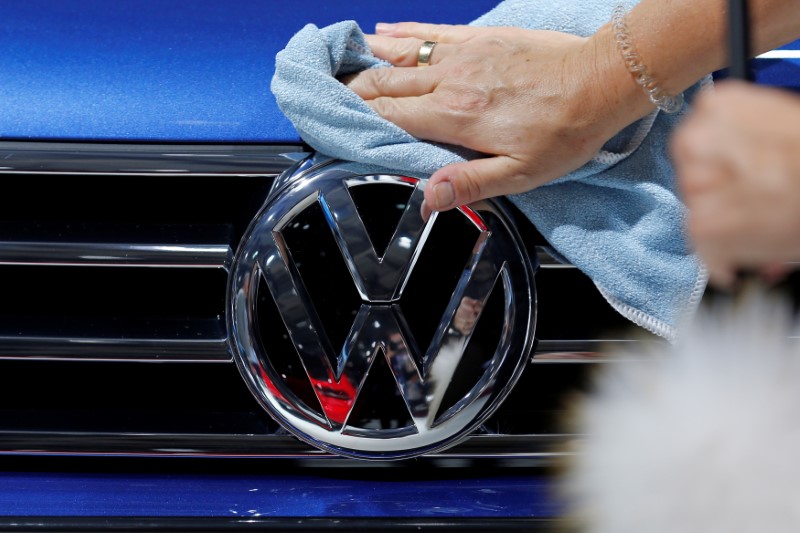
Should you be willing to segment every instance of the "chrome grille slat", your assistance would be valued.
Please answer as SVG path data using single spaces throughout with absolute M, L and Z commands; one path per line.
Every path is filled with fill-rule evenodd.
M 273 434 L 263 435 L 241 434 L 194 435 L 161 433 L 157 435 L 139 434 L 118 434 L 79 432 L 43 432 L 39 434 L 14 431 L 0 431 L 0 454 L 31 455 L 42 455 L 41 442 L 45 441 L 55 443 L 62 452 L 77 455 L 141 455 L 177 457 L 278 457 L 317 458 L 332 460 L 338 456 L 312 448 L 279 430 Z M 576 437 L 572 435 L 516 435 L 512 436 L 472 435 L 453 447 L 435 454 L 430 457 L 496 457 L 520 457 L 540 460 L 545 463 L 554 457 L 556 450 Z
M 642 342 L 635 339 L 569 339 L 567 340 L 539 340 L 531 361 L 535 363 L 593 363 L 626 360 L 630 359 L 634 356 L 622 356 L 621 353 L 631 353 Z
M 574 265 L 567 263 L 563 263 L 557 259 L 550 253 L 548 251 L 546 247 L 542 246 L 536 246 L 535 249 L 540 268 L 547 269 L 576 269 Z
M 0 142 L 0 173 L 40 173 L 59 174 L 72 173 L 95 174 L 181 174 L 188 173 L 277 176 L 295 161 L 291 157 L 298 152 L 298 146 L 287 146 L 194 145 L 190 146 L 121 144 L 36 142 Z
M 186 362 L 221 363 L 232 362 L 226 338 L 192 339 L 123 339 L 101 338 L 72 338 L 21 336 L 0 336 L 0 359 L 19 359 L 97 361 Z
M 230 363 L 224 315 L 225 281 L 240 234 L 260 207 L 275 178 L 298 158 L 297 146 L 228 146 L 218 145 L 178 146 L 72 143 L 0 142 L 0 174 L 8 185 L 0 202 L 0 287 L 4 296 L 0 301 L 0 360 L 59 362 L 169 362 Z
M 14 265 L 89 266 L 124 266 L 128 265 L 162 267 L 205 268 L 227 268 L 230 264 L 233 253 L 229 244 L 211 244 L 207 245 L 187 244 L 152 244 L 53 242 L 7 242 L 0 242 L 0 264 Z

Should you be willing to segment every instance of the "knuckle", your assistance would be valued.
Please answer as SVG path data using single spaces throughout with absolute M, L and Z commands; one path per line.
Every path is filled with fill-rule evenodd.
M 372 69 L 361 72 L 351 77 L 343 78 L 339 80 L 359 96 L 366 100 L 371 101 L 380 96 L 383 92 L 389 76 L 388 69 Z
M 401 102 L 396 98 L 390 97 L 378 97 L 373 102 L 372 109 L 376 112 L 383 118 L 398 125 L 400 127 L 405 129 L 407 125 L 408 110 L 402 106 Z
M 462 168 L 462 172 L 458 184 L 458 192 L 457 197 L 464 203 L 472 202 L 483 198 L 483 190 L 482 181 L 479 175 L 471 165 L 466 165 Z
M 400 65 L 411 65 L 416 63 L 419 46 L 418 40 L 409 38 L 399 40 L 394 44 L 392 52 L 394 60 L 393 63 Z
M 369 90 L 373 99 L 378 99 L 393 96 L 398 86 L 403 85 L 403 79 L 402 72 L 398 69 L 374 69 L 371 73 Z
M 370 107 L 378 114 L 388 120 L 391 120 L 393 108 L 394 108 L 393 101 L 391 98 L 383 97 L 379 97 L 369 102 Z
M 391 83 L 391 70 L 389 69 L 380 68 L 369 71 L 371 75 L 369 79 L 371 88 L 374 94 L 379 95 L 383 93 L 385 88 Z
M 489 35 L 484 38 L 483 46 L 487 47 L 493 50 L 493 53 L 498 53 L 503 52 L 512 55 L 518 54 L 522 50 L 521 46 L 515 44 L 502 36 L 496 35 Z

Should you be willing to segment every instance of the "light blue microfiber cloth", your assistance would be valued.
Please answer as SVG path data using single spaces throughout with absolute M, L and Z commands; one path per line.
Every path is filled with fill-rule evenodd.
M 689 249 L 683 230 L 685 209 L 675 190 L 675 177 L 668 155 L 669 135 L 687 109 L 673 116 L 656 112 L 631 125 L 609 141 L 592 160 L 574 172 L 528 192 L 508 197 L 533 223 L 563 260 L 568 261 L 588 275 L 612 306 L 631 321 L 669 340 L 675 336 L 676 323 L 696 306 L 706 285 L 705 271 Z M 354 168 L 366 172 L 389 170 L 425 179 L 442 166 L 474 157 L 474 152 L 421 141 L 373 112 L 365 102 L 337 80 L 339 76 L 387 64 L 373 56 L 357 23 L 347 21 L 322 28 L 307 24 L 276 57 L 276 68 L 271 87 L 279 105 L 308 145 L 326 155 L 353 162 Z M 477 25 L 508 26 L 562 31 L 587 37 L 610 19 L 616 0 L 564 0 L 557 2 L 530 0 L 506 0 L 471 24 Z M 686 92 L 686 100 L 690 102 L 699 85 Z

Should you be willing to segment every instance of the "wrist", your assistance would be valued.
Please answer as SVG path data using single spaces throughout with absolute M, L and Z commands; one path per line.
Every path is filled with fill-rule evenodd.
M 616 40 L 612 26 L 609 22 L 594 33 L 589 39 L 587 44 L 593 58 L 590 85 L 586 93 L 599 100 L 596 105 L 604 111 L 604 122 L 607 128 L 609 138 L 630 124 L 652 112 L 656 107 L 626 65 Z

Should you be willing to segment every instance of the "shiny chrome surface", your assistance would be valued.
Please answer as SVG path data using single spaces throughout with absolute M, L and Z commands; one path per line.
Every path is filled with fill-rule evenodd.
M 564 268 L 567 269 L 575 269 L 574 265 L 567 263 L 562 263 L 551 255 L 545 247 L 537 246 L 536 249 L 536 253 L 539 264 L 539 268 L 550 269 Z
M 579 340 L 539 340 L 534 354 L 531 360 L 532 363 L 601 363 L 625 361 L 643 357 L 635 354 L 635 349 L 640 341 L 633 339 L 581 339 Z
M 229 293 L 229 326 L 239 367 L 259 402 L 287 429 L 310 444 L 335 453 L 366 458 L 399 458 L 434 452 L 457 442 L 490 415 L 510 390 L 526 363 L 533 339 L 535 297 L 532 266 L 501 210 L 491 202 L 482 202 L 423 221 L 420 215 L 424 181 L 393 175 L 359 176 L 329 163 L 316 173 L 305 172 L 272 194 L 269 202 L 246 236 L 234 262 Z M 433 319 L 429 341 L 410 325 L 427 301 L 410 298 L 405 292 L 413 275 L 420 276 L 414 283 L 441 286 L 451 279 L 442 313 Z M 355 304 L 312 296 L 309 286 L 340 262 L 345 275 L 328 281 L 334 285 L 354 285 Z M 356 206 L 355 195 L 366 195 L 366 202 L 386 216 L 396 210 L 395 222 L 382 254 L 365 222 L 364 203 Z M 429 238 L 441 223 L 448 241 L 467 240 L 464 259 L 449 276 L 443 260 L 432 270 L 430 260 L 453 251 L 440 251 Z M 347 330 L 340 347 L 334 340 L 329 307 L 335 307 Z M 385 406 L 369 414 L 386 391 L 397 394 L 394 410 Z M 285 327 L 258 321 L 269 305 Z M 281 348 L 267 347 L 279 335 L 291 341 Z M 309 275 L 306 259 L 326 266 Z M 374 379 L 389 375 L 376 392 Z M 270 296 L 259 295 L 262 279 Z M 422 254 L 429 255 L 425 267 L 418 266 Z M 398 189 L 406 192 L 402 201 L 397 200 Z M 342 258 L 329 257 L 327 249 Z M 334 244 L 324 249 L 326 239 Z
M 60 360 L 81 361 L 113 361 L 230 363 L 231 358 L 226 337 L 222 336 L 222 321 L 208 324 L 204 333 L 208 338 L 107 338 L 99 336 L 84 338 L 74 338 L 21 335 L 0 335 L 0 359 Z
M 156 244 L 35 242 L 11 242 L 0 242 L 0 264 L 13 265 L 40 265 L 63 266 L 69 265 L 98 266 L 142 266 L 196 268 L 228 268 L 233 255 L 230 245 Z
M 0 142 L 0 174 L 6 183 L 0 217 L 0 287 L 4 293 L 0 305 L 0 360 L 210 362 L 231 362 L 224 315 L 225 283 L 238 237 L 261 206 L 276 176 L 305 156 L 296 146 L 95 144 L 90 143 Z
M 163 432 L 158 434 L 114 434 L 95 432 L 55 432 L 43 431 L 33 436 L 30 432 L 0 431 L 0 455 L 41 455 L 48 449 L 56 449 L 63 453 L 77 456 L 112 455 L 126 456 L 145 455 L 155 457 L 197 457 L 220 458 L 250 457 L 259 458 L 294 458 L 317 459 L 327 462 L 343 458 L 309 446 L 290 435 L 281 432 L 265 435 L 241 434 L 207 435 Z M 529 460 L 527 464 L 545 464 L 555 455 L 557 450 L 563 450 L 571 440 L 578 436 L 565 434 L 549 435 L 530 434 L 510 435 L 478 435 L 469 435 L 456 445 L 425 456 L 443 458 L 524 458 Z
M 149 174 L 154 175 L 187 174 L 221 175 L 228 174 L 277 176 L 297 160 L 308 154 L 300 154 L 297 145 L 186 145 L 74 143 L 0 141 L 0 173 L 41 173 L 60 174 L 71 173 L 112 174 Z

